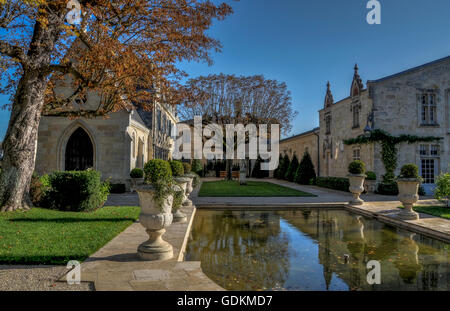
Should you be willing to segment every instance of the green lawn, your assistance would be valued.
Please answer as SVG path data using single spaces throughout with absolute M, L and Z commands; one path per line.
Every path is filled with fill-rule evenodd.
M 140 207 L 106 207 L 90 213 L 63 212 L 44 209 L 34 208 L 27 212 L 20 211 L 4 213 L 0 213 L 0 264 L 65 264 L 70 260 L 83 261 L 132 224 L 138 218 Z
M 309 193 L 304 192 L 267 182 L 258 182 L 250 181 L 245 185 L 241 186 L 238 181 L 212 181 L 212 182 L 203 182 L 199 193 L 199 197 L 295 197 L 316 196 Z
M 415 206 L 413 207 L 414 211 L 439 217 L 447 219 L 450 219 L 450 208 L 445 207 L 441 206 Z M 401 207 L 399 208 L 404 208 L 402 207 Z

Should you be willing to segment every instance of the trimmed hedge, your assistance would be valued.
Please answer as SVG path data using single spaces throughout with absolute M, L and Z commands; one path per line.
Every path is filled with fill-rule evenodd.
M 414 164 L 406 164 L 402 166 L 399 178 L 418 178 L 420 177 L 419 174 L 418 166 Z
M 46 192 L 42 202 L 42 207 L 63 211 L 84 212 L 88 212 L 102 207 L 109 193 L 109 184 L 106 182 L 101 182 L 101 177 L 100 172 L 93 170 L 87 170 L 85 171 L 79 171 L 55 172 L 49 175 L 50 189 Z
M 153 159 L 146 163 L 144 167 L 145 177 L 145 182 L 148 183 L 156 183 L 158 180 L 170 178 L 172 177 L 172 172 L 171 165 L 166 161 L 159 159 Z
M 183 164 L 184 172 L 185 174 L 189 174 L 190 173 L 192 169 L 191 164 L 190 164 L 186 162 L 181 163 Z
M 316 175 L 313 163 L 309 153 L 305 152 L 295 175 L 294 180 L 297 183 L 307 185 L 310 183 L 311 179 L 315 179 Z
M 174 160 L 169 162 L 170 164 L 173 176 L 177 176 L 176 177 L 184 175 L 184 169 L 183 165 L 181 161 L 178 161 Z
M 288 169 L 285 175 L 285 179 L 288 181 L 293 182 L 299 165 L 299 162 L 297 157 L 294 153 L 292 160 L 289 165 Z
M 355 160 L 350 163 L 348 167 L 348 172 L 351 174 L 364 174 L 365 172 L 365 164 L 363 161 L 359 160 Z
M 200 160 L 198 159 L 194 159 L 192 162 L 192 167 L 191 169 L 193 172 L 198 174 L 199 172 L 203 170 L 203 168 Z
M 349 192 L 349 188 L 350 186 L 348 178 L 328 177 L 320 177 L 316 178 L 316 184 L 317 186 L 331 189 Z
M 131 178 L 143 178 L 144 176 L 144 171 L 142 169 L 138 168 L 135 168 L 131 170 L 130 175 Z
M 366 176 L 366 180 L 375 181 L 376 179 L 376 173 L 372 171 L 367 171 L 366 174 L 367 178 Z

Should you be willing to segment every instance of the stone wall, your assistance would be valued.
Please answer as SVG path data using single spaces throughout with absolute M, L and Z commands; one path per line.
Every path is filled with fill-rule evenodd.
M 366 170 L 374 170 L 373 145 L 358 145 L 350 146 L 344 145 L 343 140 L 356 137 L 364 133 L 364 129 L 367 124 L 367 117 L 370 113 L 372 109 L 372 102 L 368 95 L 367 89 L 358 97 L 349 97 L 319 111 L 320 119 L 320 142 L 319 144 L 321 176 L 344 177 L 348 174 L 348 165 L 353 159 L 355 149 L 359 149 L 360 159 L 366 163 Z M 353 121 L 352 106 L 356 105 L 357 101 L 360 103 L 359 122 L 359 126 L 353 127 Z M 329 134 L 326 133 L 326 122 L 325 118 L 327 114 L 331 114 L 331 130 Z
M 94 150 L 94 169 L 99 170 L 102 174 L 103 179 L 110 178 L 112 183 L 119 183 L 129 178 L 130 166 L 130 157 L 131 139 L 127 131 L 129 124 L 129 114 L 123 111 L 111 114 L 108 119 L 100 118 L 71 120 L 64 117 L 43 116 L 39 125 L 36 165 L 35 169 L 38 174 L 47 174 L 57 170 L 65 170 L 65 147 L 71 135 L 78 127 L 82 127 L 89 135 L 93 144 Z
M 305 152 L 308 151 L 310 155 L 317 175 L 318 171 L 318 129 L 315 130 L 311 131 L 288 138 L 280 141 L 280 152 L 282 155 L 287 154 L 292 161 L 294 153 L 300 162 Z
M 406 72 L 376 81 L 368 81 L 375 108 L 375 128 L 382 129 L 396 136 L 403 134 L 422 136 L 435 136 L 444 138 L 440 143 L 418 143 L 410 145 L 405 143 L 398 146 L 398 165 L 395 173 L 399 174 L 401 166 L 407 163 L 414 163 L 421 168 L 420 145 L 440 145 L 440 155 L 434 157 L 438 162 L 438 171 L 447 171 L 450 159 L 450 58 L 442 61 L 416 68 Z M 432 92 L 436 94 L 437 124 L 433 125 L 422 125 L 421 114 L 422 110 L 420 96 L 425 92 Z M 383 174 L 385 172 L 380 153 L 382 148 L 377 145 L 375 151 L 375 169 Z

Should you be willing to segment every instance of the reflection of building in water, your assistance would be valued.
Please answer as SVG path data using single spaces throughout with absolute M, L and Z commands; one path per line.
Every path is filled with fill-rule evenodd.
M 202 270 L 216 282 L 225 288 L 241 290 L 251 290 L 260 288 L 275 289 L 284 284 L 289 270 L 288 245 L 288 240 L 280 234 L 280 216 L 273 212 L 259 212 L 225 211 L 218 212 L 206 211 L 198 211 L 191 233 L 191 240 L 188 247 L 189 258 L 186 260 L 198 260 L 202 262 Z M 222 270 L 217 272 L 218 266 Z
M 378 221 L 351 214 L 341 210 L 312 210 L 301 213 L 297 211 L 280 212 L 279 214 L 289 223 L 318 242 L 318 253 L 319 261 L 323 266 L 323 272 L 327 290 L 331 285 L 333 277 L 338 277 L 346 283 L 350 289 L 377 290 L 391 289 L 422 290 L 439 289 L 450 290 L 450 257 L 444 248 L 446 244 L 420 235 L 411 234 L 405 231 L 390 227 Z M 371 260 L 378 260 L 381 264 L 381 285 L 369 285 L 366 278 L 367 274 L 366 263 Z M 349 256 L 348 263 L 344 258 L 345 254 Z

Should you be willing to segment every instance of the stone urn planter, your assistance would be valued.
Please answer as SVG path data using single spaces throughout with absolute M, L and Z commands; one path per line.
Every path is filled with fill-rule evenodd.
M 190 195 L 194 189 L 193 187 L 194 175 L 188 174 L 183 177 L 189 180 L 188 181 L 186 189 L 186 198 L 184 202 L 183 201 L 183 206 L 192 206 L 193 204 L 192 199 L 191 201 L 189 197 Z
M 174 186 L 174 190 L 178 192 L 178 191 L 182 191 L 183 192 L 182 205 L 183 207 L 183 204 L 186 200 L 187 199 L 186 195 L 187 187 L 189 183 L 190 179 L 185 177 L 178 177 L 174 178 L 174 181 L 178 184 Z M 174 209 L 172 205 L 173 221 L 174 222 L 180 223 L 188 221 L 187 220 L 187 215 L 182 212 L 181 211 L 181 206 L 179 207 Z
M 348 176 L 350 185 L 349 190 L 352 194 L 353 195 L 353 199 L 348 203 L 351 205 L 361 205 L 365 202 L 360 198 L 361 193 L 364 191 L 364 180 L 366 176 L 365 174 L 349 174 Z
M 376 187 L 376 180 L 367 180 L 367 178 L 364 182 L 364 188 L 367 193 L 371 193 L 371 194 L 375 193 Z
M 420 180 L 416 178 L 398 178 L 397 181 L 399 191 L 398 200 L 403 204 L 404 208 L 399 212 L 398 217 L 403 220 L 415 220 L 419 219 L 419 215 L 412 209 L 414 204 L 418 201 L 419 197 L 418 193 L 418 189 L 420 184 Z
M 144 184 L 144 178 L 131 178 L 130 181 L 130 188 L 131 192 L 136 192 L 136 187 L 138 187 L 140 185 Z
M 153 186 L 149 185 L 139 185 L 135 188 L 139 196 L 141 211 L 139 218 L 141 224 L 145 229 L 150 239 L 138 246 L 138 257 L 143 260 L 151 261 L 156 260 L 165 260 L 173 258 L 173 250 L 172 245 L 162 239 L 162 235 L 165 233 L 165 229 L 172 224 L 173 216 L 171 212 L 173 199 L 172 195 L 168 196 L 161 205 L 154 200 L 155 190 Z

